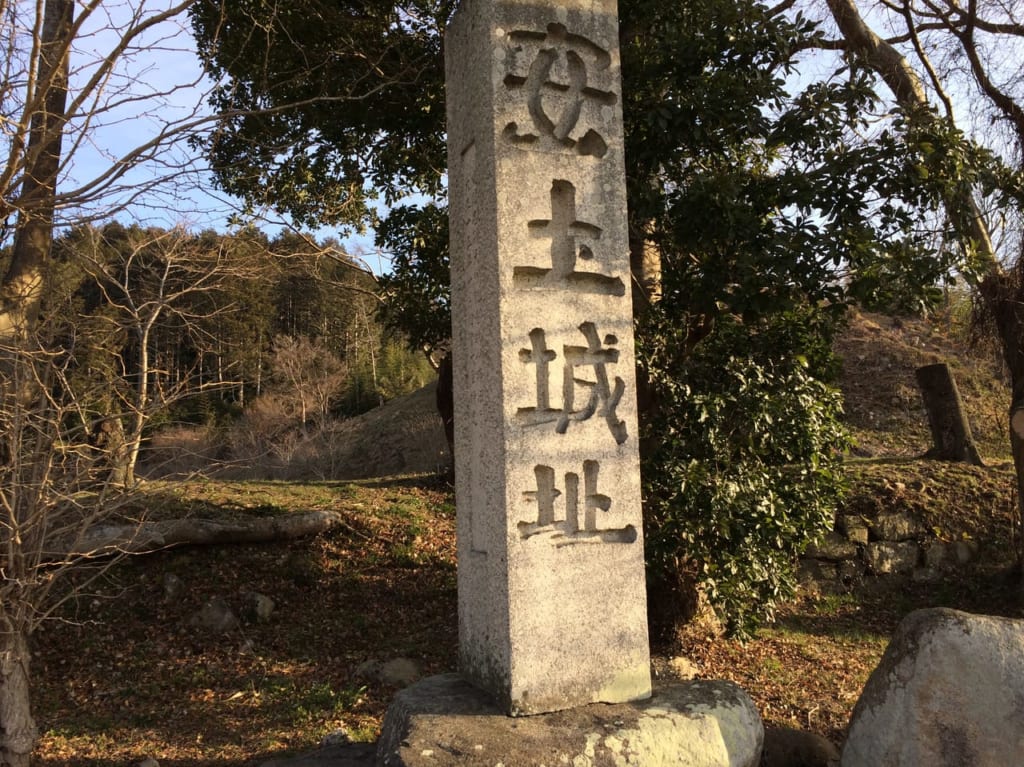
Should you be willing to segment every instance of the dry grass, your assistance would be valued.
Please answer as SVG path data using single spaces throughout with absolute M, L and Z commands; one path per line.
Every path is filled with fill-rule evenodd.
M 999 459 L 1008 455 L 1007 419 L 1010 392 L 999 357 L 990 344 L 967 344 L 965 327 L 952 314 L 929 320 L 918 318 L 893 318 L 873 313 L 854 313 L 846 330 L 837 340 L 836 351 L 843 363 L 839 383 L 844 394 L 846 419 L 854 434 L 856 454 L 863 457 L 918 457 L 930 448 L 930 434 L 914 375 L 916 367 L 943 362 L 949 364 L 957 383 L 973 433 L 983 457 Z
M 327 508 L 343 514 L 347 524 L 327 535 L 293 543 L 178 550 L 126 561 L 111 570 L 99 588 L 70 602 L 60 618 L 36 636 L 36 711 L 44 732 L 35 763 L 42 765 L 126 765 L 151 755 L 164 767 L 203 765 L 256 765 L 273 756 L 312 749 L 326 733 L 344 728 L 356 739 L 373 740 L 394 690 L 356 676 L 356 668 L 367 659 L 414 658 L 427 674 L 454 668 L 457 643 L 453 504 L 450 489 L 433 479 L 358 483 L 314 482 L 199 481 L 151 484 L 148 504 L 154 516 L 276 514 Z M 883 580 L 859 595 L 802 596 L 781 610 L 778 621 L 744 645 L 691 628 L 673 644 L 655 647 L 655 671 L 664 676 L 670 657 L 681 653 L 697 663 L 703 676 L 733 679 L 750 692 L 767 723 L 811 729 L 840 742 L 852 705 L 900 618 L 917 607 L 944 606 L 1024 618 L 1017 587 L 1007 576 L 1013 531 L 1012 470 L 997 457 L 1006 453 L 996 415 L 1005 409 L 1005 388 L 995 368 L 962 353 L 950 328 L 871 316 L 857 318 L 841 342 L 848 416 L 862 453 L 873 458 L 853 462 L 847 510 L 870 516 L 882 510 L 906 510 L 923 517 L 946 538 L 975 537 L 990 555 L 979 567 L 927 585 Z M 911 460 L 927 448 L 927 429 L 913 389 L 913 366 L 939 360 L 952 362 L 985 456 L 998 458 L 986 469 Z M 190 618 L 210 596 L 220 595 L 238 611 L 248 591 L 267 594 L 279 605 L 268 624 L 246 619 L 238 630 L 216 637 L 189 625 Z M 164 599 L 164 578 L 170 572 L 187 586 L 180 598 Z M 378 413 L 374 428 L 401 428 L 401 421 Z M 380 433 L 380 445 L 393 444 L 394 436 Z
M 170 514 L 176 502 L 181 513 L 266 514 L 327 507 L 343 513 L 348 524 L 334 533 L 295 543 L 177 550 L 126 561 L 114 568 L 99 588 L 80 596 L 36 638 L 37 713 L 45 732 L 35 763 L 42 765 L 126 765 L 152 755 L 163 766 L 256 765 L 273 756 L 313 749 L 328 732 L 343 728 L 357 740 L 373 740 L 395 689 L 357 677 L 356 668 L 368 659 L 414 658 L 427 674 L 453 669 L 456 655 L 453 506 L 449 489 L 435 482 L 418 480 L 359 484 L 317 483 L 197 482 L 173 487 L 156 486 L 159 514 Z M 840 742 L 855 699 L 900 618 L 913 608 L 939 605 L 1022 618 L 1015 591 L 996 565 L 925 586 L 900 581 L 882 582 L 863 595 L 803 596 L 782 610 L 778 621 L 744 644 L 689 630 L 676 643 L 655 647 L 655 669 L 665 675 L 669 658 L 680 653 L 697 663 L 703 676 L 735 680 L 751 693 L 767 723 L 811 729 Z M 207 598 L 219 595 L 240 612 L 246 593 L 255 591 L 272 597 L 279 606 L 268 624 L 245 619 L 239 629 L 217 637 L 188 624 Z M 165 600 L 163 582 L 168 572 L 180 577 L 187 589 L 179 598 Z
M 314 747 L 326 733 L 343 728 L 356 739 L 372 740 L 393 690 L 356 676 L 356 667 L 369 659 L 413 658 L 427 674 L 452 668 L 456 643 L 453 510 L 449 492 L 432 482 L 374 484 L 196 483 L 176 488 L 183 513 L 210 513 L 219 507 L 232 516 L 329 507 L 343 514 L 347 523 L 340 531 L 291 544 L 232 546 L 171 551 L 126 561 L 113 568 L 100 586 L 78 596 L 55 621 L 36 636 L 36 713 L 44 732 L 35 763 L 43 765 L 126 765 L 151 755 L 163 766 L 256 764 L 272 755 Z M 239 615 L 249 591 L 269 595 L 278 606 L 267 624 L 243 619 L 240 629 L 214 636 L 188 623 L 210 596 L 222 596 Z M 165 600 L 164 580 L 168 573 L 181 578 L 186 588 L 180 597 Z M 161 514 L 169 513 L 167 494 L 159 486 Z

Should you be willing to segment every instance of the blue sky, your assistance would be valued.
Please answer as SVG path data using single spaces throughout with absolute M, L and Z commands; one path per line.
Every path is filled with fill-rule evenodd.
M 98 89 L 65 138 L 67 164 L 60 188 L 65 192 L 76 189 L 109 171 L 125 154 L 147 143 L 169 127 L 190 125 L 211 115 L 206 103 L 212 83 L 205 78 L 195 52 L 187 15 L 182 13 L 147 30 L 123 55 L 102 89 Z M 101 220 L 111 217 L 107 211 L 120 208 L 116 219 L 166 227 L 182 225 L 190 229 L 227 228 L 228 217 L 238 210 L 238 201 L 216 191 L 202 158 L 191 150 L 183 135 L 164 143 L 159 152 L 128 172 L 116 188 L 110 188 L 85 210 Z M 87 17 L 71 59 L 71 99 L 81 93 L 103 59 L 116 47 L 132 21 L 132 7 L 145 19 L 174 7 L 178 0 L 134 0 L 130 3 L 106 0 L 92 16 Z M 364 254 L 368 266 L 379 273 L 388 265 L 373 253 L 373 234 L 344 237 L 339 229 L 325 228 L 316 232 L 318 238 L 333 237 L 342 241 L 350 252 Z M 257 225 L 271 233 L 287 223 L 270 213 Z M 68 210 L 67 219 L 74 220 L 83 210 Z

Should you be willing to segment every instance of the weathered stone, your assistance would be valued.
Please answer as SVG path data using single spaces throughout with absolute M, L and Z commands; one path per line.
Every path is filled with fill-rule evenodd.
M 398 687 L 405 687 L 417 681 L 422 675 L 418 664 L 407 658 L 396 658 L 386 662 L 381 666 L 379 674 L 380 681 L 387 685 Z
M 844 587 L 851 589 L 856 588 L 862 584 L 865 573 L 865 564 L 860 558 L 843 562 L 837 565 L 837 577 Z
M 765 731 L 764 747 L 761 767 L 839 767 L 840 752 L 833 743 L 822 736 L 815 733 L 783 727 L 767 727 Z
M 951 549 L 950 545 L 940 541 L 933 541 L 926 544 L 923 548 L 924 562 L 927 568 L 937 570 L 950 564 L 952 559 Z
M 914 582 L 921 583 L 933 583 L 938 582 L 941 578 L 941 574 L 938 570 L 928 567 L 921 567 L 914 570 L 911 577 Z
M 164 601 L 168 603 L 177 602 L 184 593 L 185 585 L 181 578 L 169 572 L 164 574 L 163 581 Z
M 842 756 L 841 767 L 998 767 L 1024 764 L 1024 621 L 975 615 L 947 609 L 931 609 L 912 612 L 901 623 L 875 671 L 871 675 L 854 710 Z
M 818 559 L 836 562 L 857 558 L 859 554 L 858 546 L 851 542 L 844 536 L 836 532 L 829 532 L 820 542 L 810 545 L 805 552 L 806 556 Z
M 961 540 L 951 543 L 953 558 L 958 565 L 964 565 L 968 564 L 976 559 L 979 551 L 979 547 L 976 541 Z
M 270 597 L 256 592 L 251 592 L 245 595 L 245 616 L 260 623 L 264 623 L 269 621 L 276 607 L 274 600 Z
M 876 574 L 909 574 L 914 570 L 918 563 L 920 552 L 919 546 L 913 542 L 899 542 L 877 541 L 869 543 L 865 548 L 864 553 L 865 561 L 869 569 Z
M 341 746 L 349 744 L 352 742 L 350 734 L 343 727 L 330 732 L 321 739 L 320 746 L 322 748 Z
M 814 559 L 802 559 L 799 563 L 797 574 L 798 580 L 802 585 L 812 585 L 819 582 L 826 581 L 834 581 L 838 576 L 838 570 L 835 564 L 829 563 Z
M 359 664 L 354 671 L 356 678 L 366 681 L 374 682 L 396 687 L 405 687 L 417 681 L 422 674 L 417 663 L 409 658 L 400 657 L 384 662 L 377 659 L 369 659 Z
M 870 522 L 870 532 L 875 540 L 897 542 L 913 540 L 927 534 L 927 529 L 922 522 L 908 514 L 900 512 L 894 512 L 880 514 Z
M 385 717 L 377 754 L 377 767 L 495 767 L 498 763 L 511 767 L 560 767 L 727 767 L 754 767 L 759 764 L 765 731 L 756 708 L 744 690 L 727 681 L 677 682 L 656 686 L 653 697 L 645 702 L 585 706 L 559 712 L 520 718 L 508 717 L 484 694 L 453 673 L 425 679 L 399 693 Z
M 812 593 L 833 593 L 840 589 L 839 569 L 837 564 L 815 559 L 800 559 L 797 571 L 797 580 L 802 587 Z
M 212 597 L 190 621 L 191 625 L 218 634 L 226 633 L 239 627 L 239 621 L 222 597 Z
M 861 515 L 840 515 L 837 520 L 837 525 L 838 531 L 844 535 L 846 539 L 853 543 L 861 545 L 867 545 L 869 538 L 869 529 L 867 523 Z
M 383 662 L 377 659 L 369 659 L 359 664 L 354 671 L 355 678 L 365 681 L 379 682 L 381 670 L 383 666 Z
M 599 701 L 616 702 L 642 698 L 650 694 L 635 383 L 616 1 L 566 0 L 539 4 L 530 0 L 477 0 L 460 4 L 445 35 L 451 250 L 460 669 L 514 714 L 530 714 Z

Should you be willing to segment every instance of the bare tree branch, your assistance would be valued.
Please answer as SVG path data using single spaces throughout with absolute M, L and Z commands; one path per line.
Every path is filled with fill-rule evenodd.
M 943 103 L 947 117 L 953 119 L 953 105 L 940 80 L 937 73 L 924 49 L 916 26 L 914 22 L 908 2 L 903 1 L 900 12 L 904 19 L 908 30 L 908 36 L 918 57 L 928 74 L 933 88 L 937 95 Z
M 1007 93 L 995 85 L 980 57 L 974 37 L 976 14 L 976 0 L 969 0 L 969 8 L 966 15 L 966 22 L 961 30 L 951 30 L 960 42 L 970 65 L 971 70 L 980 88 L 1011 124 L 1016 132 L 1020 145 L 1024 146 L 1024 109 Z

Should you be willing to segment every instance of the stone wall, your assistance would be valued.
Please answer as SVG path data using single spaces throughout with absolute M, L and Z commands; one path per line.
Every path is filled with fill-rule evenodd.
M 938 580 L 946 572 L 967 566 L 976 561 L 979 555 L 979 545 L 973 540 L 942 540 L 919 519 L 905 512 L 889 512 L 870 519 L 859 515 L 840 514 L 837 518 L 834 531 L 817 544 L 809 547 L 800 563 L 799 576 L 802 585 L 825 592 L 838 593 L 856 590 L 870 578 L 900 576 L 923 582 Z

